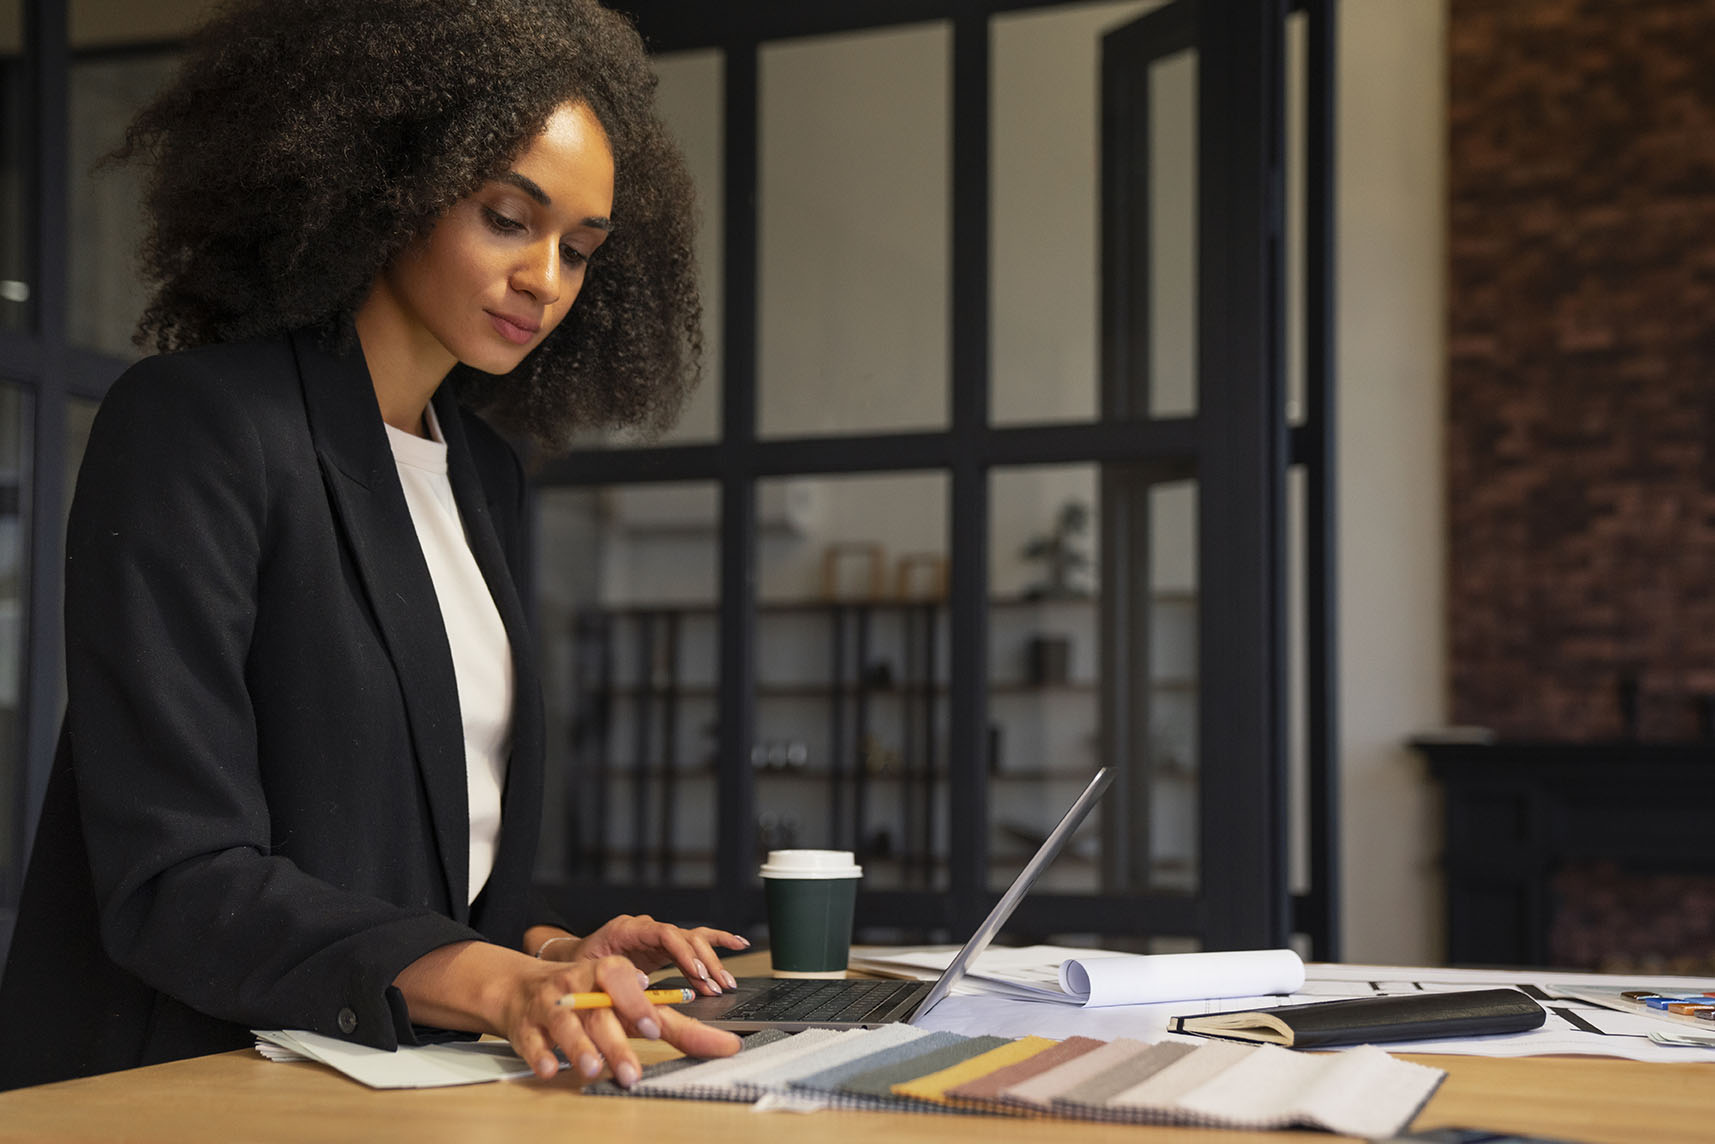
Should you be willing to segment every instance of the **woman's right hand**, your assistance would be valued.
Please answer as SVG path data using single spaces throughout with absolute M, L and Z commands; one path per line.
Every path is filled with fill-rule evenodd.
M 652 1006 L 642 993 L 648 981 L 627 958 L 616 956 L 573 962 L 544 961 L 489 943 L 463 942 L 433 950 L 403 970 L 394 982 L 405 996 L 413 1021 L 452 1029 L 495 1033 L 509 1039 L 515 1052 L 544 1079 L 557 1073 L 556 1047 L 587 1080 L 599 1074 L 605 1062 L 617 1082 L 628 1088 L 641 1076 L 641 1068 L 627 1040 L 632 1035 L 663 1040 L 693 1057 L 722 1057 L 738 1051 L 740 1041 L 733 1034 L 707 1026 L 666 1007 Z M 557 1004 L 562 997 L 575 992 L 605 992 L 612 998 L 613 1008 L 578 1010 Z

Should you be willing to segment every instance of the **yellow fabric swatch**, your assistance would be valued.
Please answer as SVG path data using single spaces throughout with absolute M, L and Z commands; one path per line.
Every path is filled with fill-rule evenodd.
M 978 1055 L 946 1069 L 890 1086 L 895 1095 L 946 1105 L 955 1104 L 944 1095 L 947 1089 L 963 1084 L 1029 1058 L 1057 1044 L 1055 1040 L 1034 1036 L 1027 1036 Z

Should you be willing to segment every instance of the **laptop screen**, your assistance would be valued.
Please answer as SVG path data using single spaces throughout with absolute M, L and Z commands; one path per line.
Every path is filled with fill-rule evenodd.
M 989 945 L 1023 898 L 1111 784 L 1114 777 L 1112 768 L 1102 767 L 1027 863 L 908 1019 L 911 1024 L 926 1015 L 934 1005 L 947 996 L 975 960 Z

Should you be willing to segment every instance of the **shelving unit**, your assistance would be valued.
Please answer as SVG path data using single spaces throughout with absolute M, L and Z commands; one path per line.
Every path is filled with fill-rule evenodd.
M 802 845 L 855 850 L 872 887 L 936 889 L 945 887 L 947 835 L 947 608 L 939 602 L 815 602 L 767 603 L 759 607 L 758 741 L 754 748 L 758 851 Z M 578 614 L 570 626 L 571 699 L 564 790 L 565 874 L 571 878 L 673 885 L 705 885 L 713 873 L 717 621 L 712 606 L 627 606 Z M 1051 827 L 1057 807 L 1098 767 L 1100 706 L 1096 599 L 997 599 L 990 604 L 990 864 L 1003 885 Z M 1191 856 L 1174 823 L 1196 813 L 1196 599 L 1189 593 L 1161 593 L 1153 605 L 1150 701 L 1156 745 L 1146 773 L 1153 786 L 1152 858 L 1166 884 L 1181 881 Z M 1099 834 L 1093 822 L 1071 845 L 1056 879 L 1071 890 L 1095 891 L 1100 883 Z M 1044 635 L 1065 641 L 1064 677 L 1029 679 L 1026 646 Z

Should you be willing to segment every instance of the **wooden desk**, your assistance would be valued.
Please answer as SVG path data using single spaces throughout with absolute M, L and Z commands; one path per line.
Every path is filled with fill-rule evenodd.
M 742 1105 L 635 1098 L 583 1097 L 575 1075 L 445 1089 L 405 1091 L 371 1091 L 317 1064 L 276 1064 L 245 1050 L 0 1094 L 0 1140 L 117 1140 L 191 1144 L 201 1141 L 451 1141 L 467 1144 L 552 1140 L 714 1144 L 823 1138 L 894 1143 L 905 1140 L 982 1144 L 1053 1139 L 1059 1144 L 1111 1141 L 1330 1141 L 1327 1133 L 1249 1133 L 965 1116 L 838 1112 L 761 1115 Z M 1671 1065 L 1588 1058 L 1495 1059 L 1401 1054 L 1450 1074 L 1413 1128 L 1458 1125 L 1536 1134 L 1595 1144 L 1706 1142 L 1715 1138 L 1715 1063 Z M 669 1048 L 639 1042 L 644 1063 L 674 1055 Z M 735 972 L 759 972 L 755 960 L 736 959 Z

